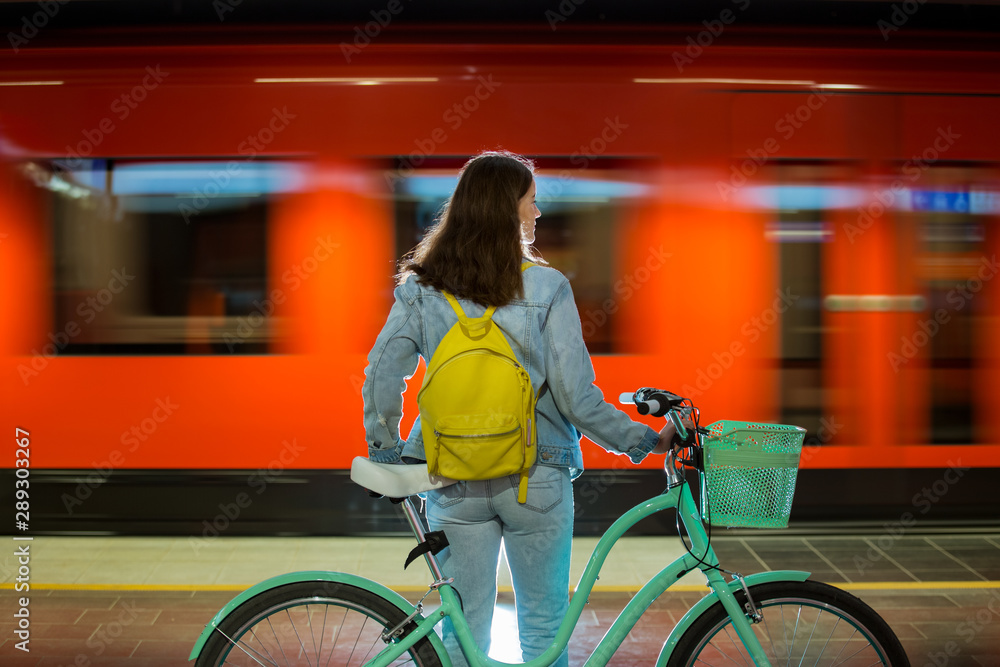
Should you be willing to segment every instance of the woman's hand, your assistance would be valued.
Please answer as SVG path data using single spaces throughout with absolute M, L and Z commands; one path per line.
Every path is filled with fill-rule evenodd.
M 671 449 L 671 443 L 676 432 L 675 428 L 672 422 L 668 420 L 665 425 L 660 431 L 658 442 L 651 452 L 653 454 L 665 454 Z
M 653 454 L 665 454 L 670 451 L 672 443 L 676 430 L 671 420 L 667 420 L 666 423 L 659 433 L 658 443 L 651 452 Z M 695 429 L 695 425 L 689 416 L 682 418 L 682 423 L 689 432 Z M 674 447 L 675 451 L 679 451 L 681 447 Z

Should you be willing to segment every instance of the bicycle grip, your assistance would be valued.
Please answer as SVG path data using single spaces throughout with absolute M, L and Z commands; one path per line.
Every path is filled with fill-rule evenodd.
M 633 398 L 634 394 L 630 392 L 624 392 L 619 395 L 619 403 L 629 405 L 634 404 Z
M 665 414 L 666 410 L 658 399 L 652 397 L 652 399 L 636 402 L 637 410 L 640 415 L 644 415 L 651 414 L 655 416 L 661 416 Z

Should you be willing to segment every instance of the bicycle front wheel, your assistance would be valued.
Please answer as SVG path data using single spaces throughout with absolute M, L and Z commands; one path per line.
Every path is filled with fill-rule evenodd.
M 364 665 L 388 645 L 382 636 L 385 630 L 394 628 L 404 621 L 406 614 L 393 604 L 375 593 L 343 583 L 316 581 L 290 584 L 265 591 L 240 605 L 220 623 L 198 657 L 196 667 L 218 667 L 223 665 L 241 667 L 266 665 L 273 667 L 300 666 L 304 667 Z M 393 664 L 439 667 L 441 662 L 434 647 L 425 637 Z
M 870 607 L 855 596 L 829 585 L 811 581 L 760 584 L 750 587 L 751 596 L 763 616 L 762 621 L 752 626 L 772 665 L 861 666 L 882 665 L 894 667 L 909 667 L 909 661 L 898 639 L 883 619 Z M 753 661 L 737 635 L 721 602 L 717 602 L 693 622 L 681 638 L 667 664 L 671 667 L 690 667 L 694 665 L 754 665 Z M 742 609 L 746 602 L 746 594 L 740 590 L 735 596 Z

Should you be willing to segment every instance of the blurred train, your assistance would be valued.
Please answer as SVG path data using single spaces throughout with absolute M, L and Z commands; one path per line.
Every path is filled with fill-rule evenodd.
M 693 398 L 707 423 L 724 418 L 799 424 L 807 429 L 795 519 L 996 520 L 1000 439 L 1000 53 L 973 47 L 889 49 L 819 38 L 812 44 L 723 39 L 712 21 L 661 33 L 621 33 L 617 39 L 466 43 L 459 34 L 436 43 L 379 40 L 367 23 L 342 27 L 341 39 L 183 44 L 132 39 L 110 46 L 76 43 L 0 53 L 0 380 L 5 429 L 29 444 L 33 532 L 352 533 L 383 530 L 378 511 L 345 477 L 352 458 L 365 453 L 360 392 L 367 353 L 391 306 L 395 263 L 433 222 L 467 156 L 497 146 L 533 157 L 538 165 L 538 250 L 570 278 L 600 385 L 608 397 L 643 386 L 660 386 Z M 620 506 L 661 484 L 655 457 L 637 467 L 585 443 L 587 471 L 576 487 L 582 523 L 600 524 Z M 1 464 L 13 489 L 16 441 Z M 403 424 L 412 423 L 416 402 L 409 392 Z

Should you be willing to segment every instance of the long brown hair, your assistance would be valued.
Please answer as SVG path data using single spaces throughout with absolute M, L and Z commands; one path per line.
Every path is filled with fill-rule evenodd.
M 530 160 L 506 151 L 486 151 L 470 159 L 460 171 L 458 184 L 437 222 L 427 232 L 419 244 L 401 260 L 398 281 L 401 285 L 410 274 L 416 275 L 419 282 L 486 306 L 502 306 L 523 295 L 521 263 L 525 256 L 535 262 L 544 263 L 532 248 L 522 240 L 518 208 L 520 199 L 526 195 L 533 181 L 534 165 Z

